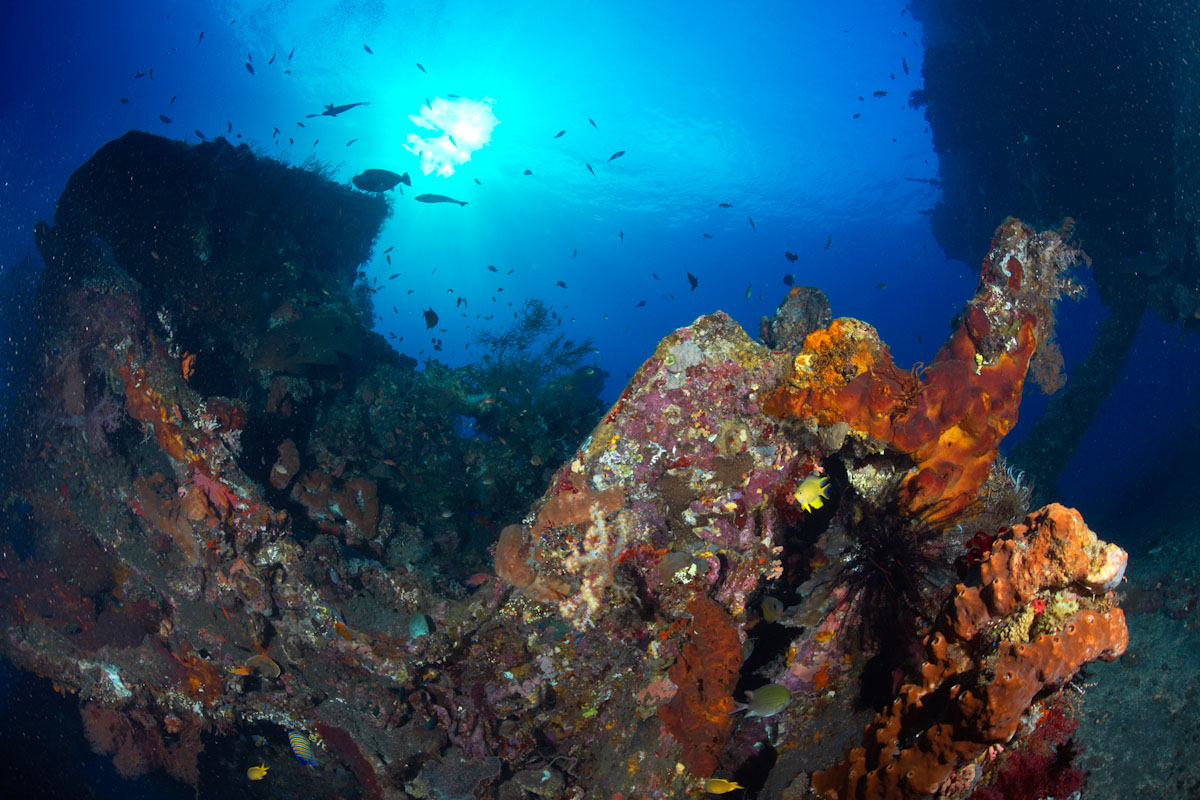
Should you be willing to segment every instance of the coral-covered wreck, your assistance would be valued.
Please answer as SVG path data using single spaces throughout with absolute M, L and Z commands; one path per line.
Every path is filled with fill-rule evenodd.
M 47 265 L 39 305 L 41 327 L 3 464 L 8 534 L 0 547 L 0 612 L 5 656 L 79 697 L 87 737 L 128 776 L 160 768 L 209 797 L 243 784 L 250 765 L 270 767 L 256 794 L 388 798 L 679 798 L 740 784 L 742 796 L 839 800 L 987 796 L 1008 769 L 1029 769 L 1031 743 L 1067 713 L 1058 694 L 1087 662 L 1121 655 L 1128 636 L 1114 593 L 1125 571 L 1125 552 L 1100 540 L 1072 508 L 1025 509 L 1022 487 L 997 459 L 998 443 L 1015 423 L 1024 378 L 1079 255 L 1054 231 L 1038 234 L 1012 218 L 1000 227 L 954 333 L 926 368 L 900 369 L 868 323 L 832 318 L 820 292 L 796 287 L 756 342 L 721 312 L 667 336 L 573 455 L 543 445 L 566 424 L 589 419 L 588 387 L 575 376 L 547 378 L 534 399 L 498 398 L 432 362 L 421 372 L 370 331 L 369 297 L 355 277 L 387 212 L 385 202 L 214 141 L 193 148 L 134 132 L 106 146 L 73 177 L 37 244 Z M 451 432 L 461 415 L 503 428 L 508 437 L 469 438 Z M 293 760 L 290 733 L 311 741 L 315 766 Z M 773 705 L 741 707 L 745 692 L 769 685 Z

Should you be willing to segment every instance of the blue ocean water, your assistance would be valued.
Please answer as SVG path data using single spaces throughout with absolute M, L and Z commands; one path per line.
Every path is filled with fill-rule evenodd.
M 33 222 L 49 219 L 69 175 L 103 144 L 133 128 L 190 142 L 221 136 L 289 164 L 323 162 L 340 183 L 372 167 L 410 174 L 412 186 L 388 193 L 393 207 L 365 272 L 374 293 L 378 331 L 419 362 L 469 363 L 477 332 L 502 326 L 531 297 L 549 302 L 568 337 L 595 342 L 595 363 L 611 373 L 602 396 L 612 402 L 661 337 L 705 313 L 723 309 L 756 337 L 760 318 L 772 313 L 792 282 L 825 290 L 835 313 L 875 324 L 901 367 L 930 360 L 975 286 L 979 264 L 947 259 L 930 231 L 929 211 L 940 198 L 939 161 L 923 110 L 908 101 L 922 86 L 923 32 L 902 1 L 578 4 L 451 2 L 161 2 L 5 4 L 0 24 L 0 285 L 28 288 Z M 1192 400 L 1200 390 L 1200 344 L 1147 314 L 1119 381 L 1064 473 L 1055 494 L 1131 550 L 1154 538 L 1129 521 L 1130 511 L 1171 503 L 1171 494 L 1193 485 L 1200 426 Z M 419 156 L 405 148 L 411 134 L 429 135 L 410 118 L 436 99 L 485 102 L 498 120 L 487 141 L 449 176 L 423 175 Z M 1060 306 L 1058 330 L 1068 372 L 1088 351 L 1104 313 L 1093 284 L 1086 300 Z M 1046 405 L 1032 385 L 1006 448 L 1019 441 Z M 15 299 L 4 314 L 6 340 L 20 342 L 33 324 Z M 416 202 L 422 193 L 449 196 L 466 204 Z M 327 105 L 364 103 L 334 116 L 321 115 Z M 436 311 L 439 324 L 427 330 L 425 309 Z

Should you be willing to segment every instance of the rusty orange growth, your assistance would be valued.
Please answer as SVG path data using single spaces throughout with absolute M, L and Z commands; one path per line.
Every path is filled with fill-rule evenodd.
M 981 282 L 959 325 L 925 372 L 898 370 L 873 326 L 846 317 L 810 334 L 795 359 L 789 380 L 769 395 L 764 405 L 766 412 L 780 417 L 813 418 L 826 425 L 844 421 L 859 433 L 884 442 L 913 458 L 916 466 L 901 486 L 901 502 L 908 512 L 938 526 L 949 523 L 972 502 L 987 476 L 1001 440 L 1015 424 L 1025 376 L 1041 335 L 1052 325 L 1053 301 L 1057 299 L 1054 271 L 1073 251 L 1011 219 L 999 229 L 983 268 Z
M 168 406 L 164 398 L 150 383 L 148 374 L 143 368 L 133 365 L 128 366 L 122 365 L 117 370 L 125 391 L 127 412 L 135 419 L 151 426 L 156 440 L 164 452 L 177 462 L 185 462 L 187 454 L 180 425 L 182 417 L 177 406 Z

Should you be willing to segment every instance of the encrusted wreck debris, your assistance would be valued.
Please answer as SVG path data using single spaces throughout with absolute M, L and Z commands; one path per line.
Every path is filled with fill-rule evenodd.
M 247 766 L 267 764 L 262 796 L 359 796 L 371 798 L 697 798 L 723 778 L 762 798 L 961 798 L 996 778 L 1053 709 L 1054 696 L 1087 661 L 1120 655 L 1128 637 L 1112 592 L 1124 573 L 1125 553 L 1097 539 L 1075 511 L 1054 505 L 1026 514 L 1020 488 L 997 460 L 997 444 L 1015 422 L 1024 376 L 1077 254 L 1054 232 L 1037 234 L 1013 219 L 1001 226 L 958 328 L 927 369 L 899 370 L 871 326 L 809 307 L 763 326 L 790 351 L 758 344 L 719 311 L 667 336 L 573 455 L 551 448 L 596 409 L 584 373 L 551 373 L 526 398 L 498 398 L 433 361 L 421 372 L 369 330 L 370 314 L 355 273 L 382 222 L 385 203 L 216 142 L 193 148 L 133 133 L 107 146 L 74 177 L 38 244 L 46 264 L 38 348 L 29 368 L 24 425 L 9 425 L 4 475 L 9 535 L 0 546 L 0 603 L 6 657 L 79 696 L 89 740 L 128 776 L 160 768 L 209 797 L 245 780 Z M 504 441 L 451 434 L 464 414 L 506 432 Z M 312 741 L 314 766 L 294 762 L 289 733 Z

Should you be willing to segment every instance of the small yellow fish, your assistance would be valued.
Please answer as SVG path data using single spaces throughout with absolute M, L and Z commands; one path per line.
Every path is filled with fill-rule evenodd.
M 258 781 L 263 779 L 266 775 L 269 769 L 265 764 L 257 766 L 253 766 L 247 769 L 246 773 L 248 778 L 253 781 Z
M 804 511 L 809 512 L 822 507 L 825 500 L 830 496 L 826 493 L 829 487 L 829 482 L 827 478 L 819 476 L 814 473 L 806 477 L 796 489 L 794 493 L 794 498 Z
M 736 703 L 734 713 L 745 710 L 747 717 L 753 717 L 764 718 L 776 715 L 785 709 L 790 702 L 791 698 L 790 692 L 782 684 L 769 684 L 747 693 L 747 703 Z
M 705 784 L 705 792 L 712 794 L 725 794 L 740 789 L 744 788 L 740 783 L 720 778 L 708 778 Z

